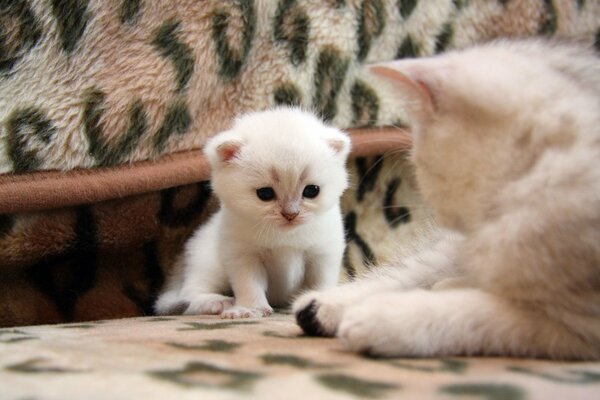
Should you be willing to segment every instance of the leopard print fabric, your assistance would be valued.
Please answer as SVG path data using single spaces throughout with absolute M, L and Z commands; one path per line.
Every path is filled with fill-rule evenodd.
M 279 104 L 298 104 L 311 109 L 339 127 L 404 125 L 405 116 L 399 101 L 388 88 L 360 67 L 365 63 L 407 57 L 428 55 L 503 36 L 559 35 L 598 40 L 600 6 L 597 1 L 585 0 L 442 0 L 433 2 L 414 0 L 204 0 L 147 1 L 143 0 L 13 0 L 0 2 L 0 173 L 99 167 L 157 158 L 164 154 L 201 147 L 208 136 L 228 127 L 233 116 Z
M 380 399 L 479 399 L 500 400 L 597 399 L 600 385 L 600 362 L 559 363 L 542 360 L 471 358 L 419 359 L 378 359 L 363 357 L 345 351 L 337 339 L 303 337 L 292 316 L 278 312 L 268 318 L 260 320 L 224 321 L 214 317 L 153 317 L 46 326 L 0 329 L 0 377 L 3 399 L 104 399 L 108 398 L 181 399 Z
M 127 317 L 153 314 L 152 306 L 186 240 L 218 207 L 207 181 L 157 192 L 58 210 L 12 215 L 0 215 L 0 326 L 10 326 Z M 403 243 L 411 240 L 431 217 L 415 189 L 410 165 L 402 154 L 385 156 L 358 158 L 349 161 L 351 188 L 345 194 L 342 201 L 348 243 L 340 281 L 350 280 L 373 264 L 387 261 Z

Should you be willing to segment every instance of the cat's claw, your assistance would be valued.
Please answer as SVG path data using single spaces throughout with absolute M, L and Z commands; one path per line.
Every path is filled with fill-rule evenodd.
M 251 318 L 255 318 L 266 317 L 272 314 L 273 310 L 271 307 L 249 308 L 239 306 L 235 306 L 223 311 L 220 315 L 222 319 L 230 319 Z

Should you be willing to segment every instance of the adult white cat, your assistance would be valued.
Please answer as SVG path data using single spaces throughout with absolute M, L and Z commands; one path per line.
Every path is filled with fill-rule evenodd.
M 238 119 L 231 130 L 221 133 L 209 140 L 204 150 L 212 169 L 211 179 L 213 190 L 221 202 L 221 208 L 186 244 L 180 267 L 171 278 L 155 305 L 156 313 L 219 314 L 224 318 L 238 318 L 268 316 L 272 311 L 271 305 L 286 306 L 303 288 L 322 289 L 337 284 L 344 245 L 344 236 L 339 200 L 347 185 L 346 161 L 350 148 L 350 139 L 339 130 L 325 125 L 313 115 L 294 108 L 280 108 L 268 111 L 249 114 Z M 235 298 L 228 296 L 232 291 Z
M 297 320 L 308 334 L 337 335 L 353 350 L 383 356 L 501 355 L 566 359 L 600 359 L 600 59 L 586 46 L 532 40 L 515 42 L 501 41 L 433 58 L 383 63 L 370 69 L 397 87 L 398 95 L 406 98 L 413 126 L 414 146 L 412 154 L 421 191 L 434 210 L 439 224 L 449 230 L 423 252 L 353 283 L 321 293 L 307 293 L 294 303 Z

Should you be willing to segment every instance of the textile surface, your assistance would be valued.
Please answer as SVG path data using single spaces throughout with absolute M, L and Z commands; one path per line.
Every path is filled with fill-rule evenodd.
M 0 216 L 0 326 L 10 326 L 114 318 L 153 314 L 152 305 L 180 253 L 184 242 L 218 207 L 208 181 L 150 193 L 60 209 Z M 390 154 L 386 156 L 358 157 L 348 162 L 352 185 L 341 200 L 348 243 L 341 280 L 350 279 L 371 265 L 387 261 L 407 242 L 411 241 L 428 222 L 430 214 L 416 190 L 411 167 L 403 154 Z
M 200 399 L 352 399 L 356 398 L 473 399 L 509 400 L 596 399 L 600 390 L 600 363 L 559 363 L 537 360 L 466 358 L 431 359 L 369 359 L 345 351 L 338 339 L 312 338 L 302 336 L 291 315 L 277 313 L 263 320 L 224 321 L 214 317 L 152 317 L 93 322 L 78 324 L 12 328 L 0 330 L 0 381 L 2 385 L 1 399 L 99 399 Z
M 157 158 L 165 154 L 201 147 L 208 136 L 229 127 L 235 115 L 281 104 L 298 104 L 313 110 L 339 127 L 406 125 L 403 103 L 388 85 L 361 67 L 366 63 L 406 57 L 424 56 L 500 37 L 520 37 L 540 34 L 580 38 L 589 42 L 598 34 L 600 3 L 589 0 L 472 0 L 360 0 L 168 0 L 13 0 L 0 3 L 0 173 L 99 167 Z

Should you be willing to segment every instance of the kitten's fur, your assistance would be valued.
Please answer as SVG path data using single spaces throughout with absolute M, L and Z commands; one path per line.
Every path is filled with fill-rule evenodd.
M 596 55 L 584 46 L 534 41 L 497 42 L 432 58 L 382 63 L 370 69 L 397 87 L 399 95 L 405 96 L 413 123 L 414 147 L 412 154 L 421 191 L 434 209 L 439 224 L 448 229 L 431 247 L 409 259 L 398 261 L 396 268 L 382 267 L 360 281 L 319 293 L 306 293 L 293 304 L 297 320 L 308 334 L 337 335 L 353 350 L 383 356 L 501 355 L 563 359 L 600 359 L 600 63 Z
M 160 314 L 182 312 L 186 314 L 220 314 L 224 318 L 237 318 L 267 316 L 272 312 L 271 306 L 286 306 L 303 288 L 321 289 L 336 285 L 345 243 L 339 200 L 347 185 L 346 161 L 350 148 L 350 139 L 337 129 L 326 126 L 311 114 L 292 108 L 281 108 L 246 115 L 237 120 L 231 130 L 217 135 L 206 144 L 205 152 L 212 169 L 211 179 L 213 190 L 221 202 L 221 209 L 193 235 L 186 245 L 181 268 L 170 280 L 165 291 L 158 299 L 154 309 Z M 261 201 L 256 190 L 261 188 L 273 188 L 275 199 Z M 307 185 L 317 185 L 320 189 L 316 197 L 310 199 L 302 194 Z M 235 299 L 226 295 L 232 291 Z

